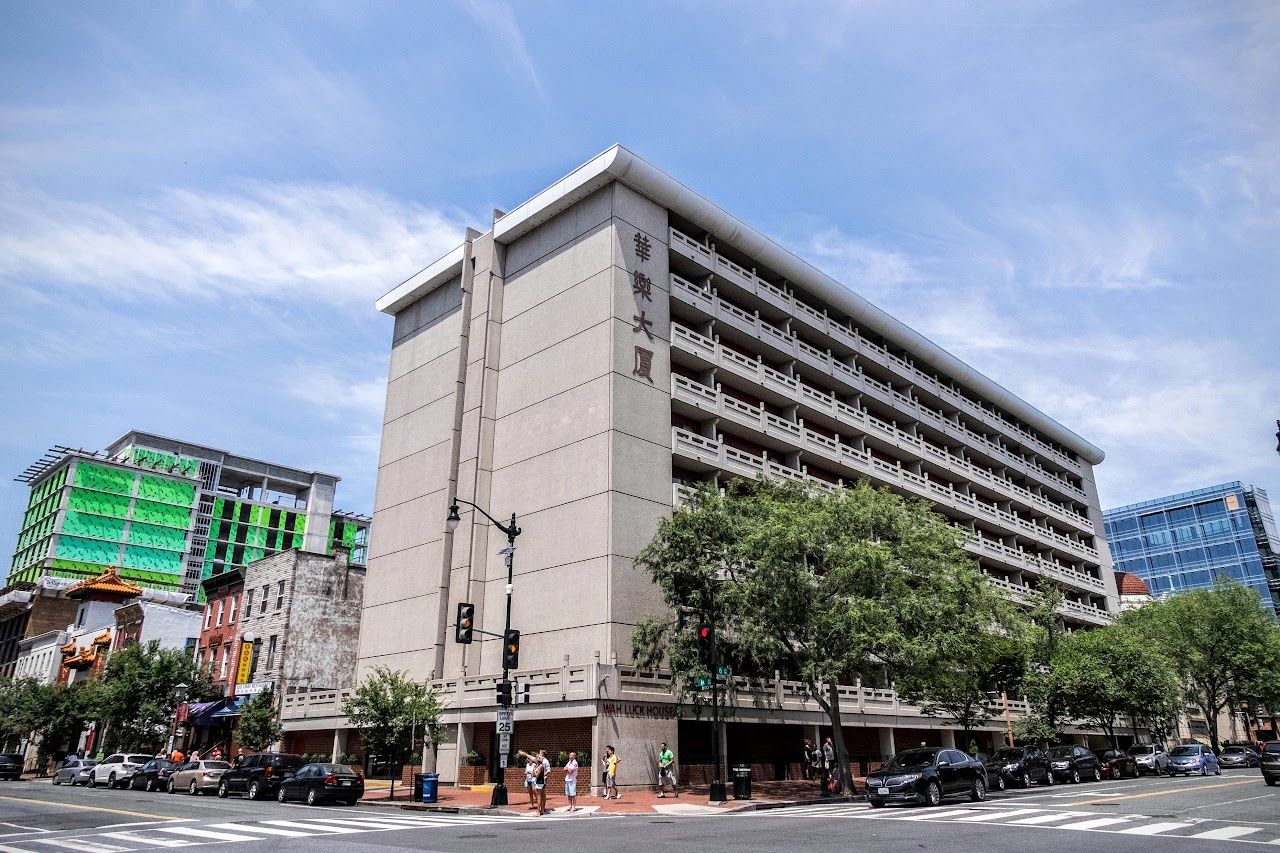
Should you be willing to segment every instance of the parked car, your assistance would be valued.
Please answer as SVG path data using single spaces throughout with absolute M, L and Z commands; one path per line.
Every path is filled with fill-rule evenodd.
M 1099 768 L 1102 775 L 1115 779 L 1120 779 L 1126 775 L 1134 777 L 1138 776 L 1137 764 L 1134 758 L 1127 753 L 1116 749 L 1105 749 L 1093 751 L 1099 762 Z
M 12 754 L 0 754 L 0 780 L 4 780 L 17 781 L 21 776 L 25 761 L 21 754 L 14 753 Z
M 69 784 L 73 786 L 88 785 L 91 771 L 99 763 L 93 759 L 84 759 L 74 756 L 70 756 L 58 767 L 53 776 L 52 781 L 53 785 Z
M 1189 775 L 1193 772 L 1203 776 L 1211 772 L 1221 776 L 1221 768 L 1215 755 L 1209 748 L 1201 744 L 1184 744 L 1174 748 L 1170 754 L 1170 761 L 1167 769 L 1170 776 L 1179 774 Z
M 872 807 L 879 808 L 890 802 L 905 803 L 922 803 L 929 806 L 937 806 L 947 796 L 966 795 L 974 802 L 985 801 L 987 793 L 986 771 L 982 763 L 953 748 L 916 748 L 899 753 L 867 778 L 867 799 Z
M 1259 757 L 1262 776 L 1267 784 L 1273 786 L 1280 782 L 1280 741 L 1266 742 Z
M 171 760 L 158 758 L 150 761 L 134 772 L 129 783 L 129 789 L 142 789 L 148 792 L 167 789 L 168 778 L 179 767 L 178 763 Z
M 227 762 L 219 760 L 198 760 L 185 762 L 170 774 L 166 788 L 169 794 L 184 790 L 193 795 L 216 790 L 219 784 L 220 778 L 231 767 Z
M 1006 747 L 999 750 L 993 755 L 994 762 L 1003 764 L 1002 774 L 1007 781 L 1025 788 L 1030 787 L 1033 781 L 1042 782 L 1047 785 L 1053 785 L 1055 780 L 1049 769 L 1046 753 L 1040 748 L 1033 746 Z M 989 773 L 988 784 L 992 786 Z
M 245 757 L 220 778 L 218 788 L 218 797 L 225 797 L 234 793 L 247 793 L 249 799 L 255 799 L 274 797 L 281 782 L 293 776 L 306 762 L 300 755 L 290 754 L 256 753 Z
M 1218 757 L 1220 766 L 1224 768 L 1231 767 L 1260 767 L 1260 758 L 1258 753 L 1253 747 L 1235 745 L 1223 748 Z
M 99 784 L 106 784 L 108 788 L 125 787 L 136 770 L 152 759 L 151 755 L 116 753 L 109 756 L 95 766 L 89 775 L 88 786 L 92 788 Z
M 1097 757 L 1090 751 L 1079 745 L 1065 745 L 1051 748 L 1048 752 L 1049 767 L 1055 777 L 1074 783 L 1078 783 L 1087 778 L 1097 781 L 1101 779 L 1100 765 Z
M 316 805 L 326 800 L 331 800 L 353 806 L 364 794 L 364 778 L 346 765 L 327 763 L 313 763 L 302 766 L 295 774 L 279 783 L 275 798 L 282 803 L 292 800 L 304 800 L 309 805 Z
M 1002 791 L 1007 788 L 1008 783 L 1003 773 L 1003 762 L 988 754 L 980 752 L 971 757 L 983 764 L 989 789 Z
M 1153 773 L 1158 776 L 1166 771 L 1169 763 L 1169 756 L 1159 744 L 1135 744 L 1129 748 L 1128 754 L 1134 758 L 1137 770 L 1139 776 L 1149 773 Z

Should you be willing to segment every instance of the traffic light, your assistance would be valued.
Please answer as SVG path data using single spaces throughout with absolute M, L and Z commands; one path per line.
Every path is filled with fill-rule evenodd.
M 711 667 L 713 656 L 712 652 L 714 641 L 714 629 L 709 623 L 701 622 L 695 627 L 695 635 L 699 660 L 704 666 Z
M 530 685 L 527 683 L 516 683 L 514 689 L 513 704 L 529 704 L 531 700 L 529 690 Z
M 519 630 L 507 630 L 504 635 L 504 641 L 502 662 L 504 670 L 513 670 L 518 669 L 519 662 L 520 634 Z
M 458 644 L 471 644 L 473 640 L 473 631 L 475 606 L 471 603 L 459 603 L 457 607 L 457 617 L 455 625 L 455 639 Z
M 502 681 L 497 684 L 497 701 L 500 706 L 505 707 L 510 707 L 513 703 L 512 690 L 513 686 L 511 682 L 507 681 Z

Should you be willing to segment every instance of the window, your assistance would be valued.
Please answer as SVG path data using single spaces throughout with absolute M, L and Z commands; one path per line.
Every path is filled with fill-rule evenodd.
M 264 616 L 267 610 L 269 594 L 269 585 L 264 585 L 261 589 L 261 598 L 259 610 L 259 615 Z
M 230 646 L 228 645 L 222 645 L 221 656 L 219 671 L 219 679 L 225 679 L 227 676 Z
M 277 635 L 271 635 L 268 640 L 267 654 L 265 667 L 269 670 L 272 668 L 277 646 Z
M 217 607 L 216 626 L 221 626 L 223 623 L 224 606 L 225 600 L 219 599 Z
M 206 610 L 203 629 L 208 630 L 210 626 L 212 617 L 212 602 L 206 606 Z
M 275 605 L 275 609 L 278 610 L 282 608 L 284 600 L 285 586 L 285 580 L 280 580 L 277 585 L 277 596 Z
M 255 590 L 250 589 L 246 593 L 245 603 L 243 613 L 243 618 L 246 619 L 251 618 L 254 599 Z
M 235 622 L 237 606 L 237 597 L 233 595 L 228 598 L 229 604 L 228 624 L 232 624 Z

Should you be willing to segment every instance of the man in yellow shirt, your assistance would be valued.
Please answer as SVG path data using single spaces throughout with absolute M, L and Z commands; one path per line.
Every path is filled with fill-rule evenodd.
M 612 745 L 606 745 L 606 755 L 604 760 L 605 768 L 605 799 L 610 799 L 612 791 L 612 798 L 620 801 L 620 794 L 618 793 L 616 777 L 618 767 L 620 760 L 615 751 Z

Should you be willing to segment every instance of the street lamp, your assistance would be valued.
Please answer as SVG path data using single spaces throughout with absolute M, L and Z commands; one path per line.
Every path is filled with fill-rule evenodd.
M 170 733 L 167 744 L 166 757 L 172 754 L 176 735 L 177 721 L 177 710 L 176 705 L 182 702 L 190 688 L 189 684 L 183 683 L 174 686 L 173 695 L 176 701 L 173 720 Z
M 449 509 L 446 521 L 446 528 L 451 533 L 456 530 L 461 521 L 459 513 L 459 503 L 468 505 L 485 517 L 499 530 L 507 536 L 508 546 L 503 550 L 507 571 L 505 618 L 503 635 L 504 639 L 510 635 L 513 583 L 513 568 L 516 537 L 520 536 L 521 530 L 517 525 L 515 512 L 512 513 L 509 523 L 503 524 L 478 505 L 469 501 L 455 498 Z M 506 806 L 508 802 L 508 794 L 505 782 L 505 761 L 498 768 L 497 780 L 492 791 L 491 806 Z M 506 684 L 509 680 L 509 671 L 504 646 L 502 683 Z

